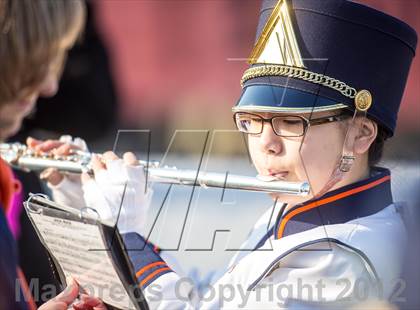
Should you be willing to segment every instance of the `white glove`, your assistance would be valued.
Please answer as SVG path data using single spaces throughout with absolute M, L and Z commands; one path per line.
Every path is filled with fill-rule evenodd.
M 121 233 L 136 232 L 144 236 L 145 232 L 144 227 L 153 192 L 149 187 L 145 191 L 146 182 L 143 166 L 134 165 L 134 154 L 128 152 L 124 156 L 124 160 L 117 158 L 115 154 L 109 152 L 104 154 L 103 158 L 105 165 L 96 156 L 92 161 L 92 167 L 95 173 L 95 179 L 84 175 L 83 180 L 83 186 L 84 198 L 87 206 L 96 210 L 102 220 L 110 221 L 113 223 L 117 222 L 118 228 Z M 130 154 L 131 160 L 127 160 L 127 154 Z
M 53 200 L 59 204 L 76 208 L 81 208 L 85 207 L 85 202 L 83 198 L 83 193 L 82 186 L 80 178 L 80 175 L 66 175 L 61 182 L 56 185 L 52 185 L 52 184 L 48 182 L 47 185 L 51 192 Z
M 54 185 L 50 182 L 46 183 L 51 192 L 54 201 L 60 204 L 80 208 L 85 207 L 85 203 L 83 199 L 83 193 L 80 175 L 76 174 L 63 174 L 58 177 L 62 177 L 62 179 L 59 183 Z M 70 149 L 76 149 L 88 152 L 88 148 L 86 142 L 82 139 L 78 137 L 74 139 L 68 135 L 64 135 L 57 141 L 47 141 L 39 145 L 40 149 L 47 151 L 51 150 L 59 155 L 66 155 Z M 60 174 L 54 169 L 47 169 L 41 174 L 41 178 L 48 180 Z

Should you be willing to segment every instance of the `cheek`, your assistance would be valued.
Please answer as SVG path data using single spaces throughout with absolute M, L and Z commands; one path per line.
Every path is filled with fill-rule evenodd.
M 342 151 L 342 137 L 340 131 L 333 131 L 332 128 L 330 132 L 322 131 L 315 132 L 307 134 L 305 141 L 302 146 L 301 153 L 302 160 L 305 167 L 305 172 L 300 172 L 305 174 L 311 183 L 316 187 L 319 182 L 318 186 L 320 186 L 327 181 L 336 165 Z
M 248 136 L 248 148 L 251 159 L 255 166 L 258 171 L 259 172 L 260 172 L 259 169 L 261 165 L 262 159 L 262 154 L 259 150 L 258 138 L 250 136 Z

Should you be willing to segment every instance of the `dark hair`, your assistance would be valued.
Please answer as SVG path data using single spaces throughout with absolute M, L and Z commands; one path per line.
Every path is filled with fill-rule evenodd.
M 378 130 L 376 138 L 370 147 L 368 153 L 368 162 L 369 168 L 378 164 L 382 158 L 384 147 L 385 141 L 388 137 L 387 131 L 381 126 L 378 123 Z
M 368 163 L 369 167 L 372 167 L 376 165 L 381 161 L 384 149 L 385 140 L 389 137 L 389 135 L 386 129 L 375 121 L 373 120 L 376 123 L 378 128 L 377 135 L 374 141 L 371 145 L 368 151 Z M 349 116 L 349 117 L 353 117 L 354 113 L 354 111 L 348 109 L 344 109 L 343 108 L 342 113 Z

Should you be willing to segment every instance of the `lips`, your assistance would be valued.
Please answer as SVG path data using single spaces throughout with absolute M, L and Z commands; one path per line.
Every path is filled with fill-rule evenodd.
M 270 174 L 270 176 L 274 177 L 278 179 L 286 179 L 286 178 L 288 174 L 288 172 L 287 171 L 283 171 L 281 172 L 275 172 Z
M 265 181 L 286 180 L 287 177 L 289 173 L 288 171 L 277 171 L 269 169 L 262 174 L 258 175 L 258 178 Z

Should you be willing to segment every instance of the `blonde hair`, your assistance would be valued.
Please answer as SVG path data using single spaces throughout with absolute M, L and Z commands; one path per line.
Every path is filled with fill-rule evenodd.
M 42 83 L 51 70 L 55 70 L 57 75 L 61 74 L 67 51 L 73 45 L 80 35 L 84 26 L 86 12 L 84 0 L 0 0 L 0 106 L 29 94 Z

